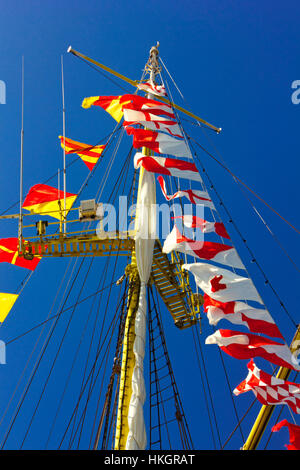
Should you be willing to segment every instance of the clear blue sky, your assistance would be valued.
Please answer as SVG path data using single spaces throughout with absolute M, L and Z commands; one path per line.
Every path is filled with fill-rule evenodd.
M 140 77 L 151 46 L 160 40 L 160 54 L 184 96 L 185 103 L 175 94 L 178 103 L 223 129 L 219 136 L 207 131 L 209 141 L 199 128 L 192 133 L 202 145 L 219 158 L 223 158 L 227 166 L 299 230 L 299 126 L 300 106 L 292 103 L 292 82 L 300 78 L 299 3 L 295 1 L 278 2 L 234 1 L 129 1 L 20 1 L 0 2 L 0 79 L 6 83 L 6 104 L 0 104 L 1 171 L 0 176 L 0 211 L 4 211 L 19 199 L 19 170 L 21 111 L 21 57 L 25 60 L 24 164 L 24 193 L 34 184 L 44 181 L 62 167 L 62 155 L 57 136 L 62 133 L 62 118 L 60 64 L 62 53 L 64 57 L 66 105 L 66 135 L 80 141 L 95 144 L 113 129 L 115 122 L 101 110 L 82 110 L 81 101 L 86 96 L 124 93 L 120 88 L 66 52 L 69 46 L 115 69 L 134 80 Z M 272 284 L 284 302 L 294 321 L 299 323 L 299 272 L 270 235 L 230 176 L 206 155 L 202 154 L 203 161 L 223 198 Z M 40 264 L 1 330 L 0 339 L 7 342 L 45 319 L 68 261 L 46 259 Z M 190 425 L 197 449 L 213 449 L 199 379 L 192 380 L 193 351 L 189 349 L 190 333 L 176 331 L 167 323 L 167 338 L 175 373 L 182 390 L 185 410 L 190 422 L 196 414 L 196 422 Z M 0 417 L 8 403 L 37 337 L 37 331 L 7 346 L 7 365 L 1 365 Z M 68 372 L 72 355 L 72 337 L 70 333 L 66 352 L 58 365 L 58 374 L 51 383 L 23 448 L 43 448 L 47 434 L 42 432 L 47 420 L 48 402 L 55 411 L 57 385 Z M 220 418 L 224 441 L 234 427 L 233 410 L 221 405 L 225 376 L 213 363 L 218 357 L 216 346 L 203 346 L 216 398 L 216 411 Z M 253 202 L 293 261 L 299 266 L 299 234 L 252 196 Z M 267 305 L 289 344 L 295 328 L 254 266 L 250 265 L 250 270 Z M 19 448 L 30 415 L 49 368 L 51 357 L 50 353 L 33 391 L 34 398 L 25 405 L 7 442 L 7 449 Z M 4 264 L 0 266 L 1 291 L 15 291 L 24 277 L 25 270 Z M 68 175 L 68 191 L 77 192 L 87 174 L 85 167 L 77 162 Z M 232 374 L 230 380 L 233 389 L 246 376 L 246 363 L 224 357 Z M 272 437 L 269 449 L 283 449 L 289 438 L 283 429 L 278 435 Z M 16 222 L 1 221 L 1 237 L 17 236 Z M 241 416 L 254 397 L 248 394 L 235 399 Z M 12 406 L 0 428 L 1 441 L 19 399 L 16 394 Z M 85 197 L 90 198 L 101 177 L 99 167 L 97 175 Z M 243 429 L 246 436 L 260 406 L 256 407 Z M 211 331 L 204 317 L 202 342 Z M 81 321 L 77 318 L 75 341 L 80 337 Z M 228 448 L 237 448 L 241 444 L 239 435 Z M 116 175 L 122 166 L 122 153 L 116 163 Z M 246 264 L 248 254 L 242 249 L 241 254 Z M 101 273 L 105 261 L 97 260 Z M 239 245 L 239 237 L 232 233 L 233 240 Z M 285 409 L 281 416 L 291 418 Z M 96 284 L 88 287 L 92 293 Z M 179 341 L 181 346 L 179 355 L 177 346 Z M 16 205 L 10 212 L 18 211 Z

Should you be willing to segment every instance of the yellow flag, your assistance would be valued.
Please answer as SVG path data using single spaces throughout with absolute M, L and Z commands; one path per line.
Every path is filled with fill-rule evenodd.
M 14 304 L 18 297 L 18 295 L 16 294 L 2 293 L 0 293 L 0 322 L 2 323 L 5 319 L 12 308 Z
M 53 187 L 43 184 L 37 184 L 30 188 L 29 192 L 26 197 L 23 203 L 23 208 L 30 211 L 32 214 L 36 214 L 49 215 L 60 220 L 63 218 L 62 216 L 64 209 L 64 192 Z M 70 193 L 66 193 L 66 216 L 73 204 L 76 199 L 77 195 Z
M 130 97 L 133 95 L 120 95 L 118 96 L 97 96 L 85 98 L 82 103 L 82 107 L 86 109 L 90 108 L 92 105 L 101 107 L 104 109 L 119 123 L 123 116 L 123 108 L 131 102 Z

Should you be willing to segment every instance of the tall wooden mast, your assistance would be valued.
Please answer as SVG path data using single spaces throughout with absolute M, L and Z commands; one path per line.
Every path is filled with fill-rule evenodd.
M 151 228 L 151 232 L 145 237 L 143 221 L 148 221 L 147 210 L 152 223 L 154 219 L 150 209 L 156 202 L 154 174 L 140 168 L 137 200 L 137 212 L 135 220 L 135 229 L 124 232 L 107 232 L 102 229 L 82 229 L 75 231 L 65 231 L 62 237 L 61 231 L 51 232 L 64 222 L 67 228 L 69 223 L 81 222 L 85 219 L 80 218 L 80 207 L 72 207 L 69 212 L 79 211 L 79 218 L 68 220 L 63 218 L 58 222 L 41 221 L 36 224 L 21 225 L 22 229 L 38 230 L 34 236 L 26 236 L 26 250 L 20 243 L 19 256 L 51 258 L 72 257 L 104 257 L 118 256 L 131 257 L 131 262 L 125 269 L 125 273 L 128 278 L 127 313 L 123 344 L 115 442 L 115 449 L 127 449 L 128 435 L 131 440 L 131 449 L 144 447 L 132 447 L 132 441 L 140 441 L 139 436 L 129 436 L 131 432 L 128 423 L 128 411 L 133 408 L 130 396 L 134 395 L 137 381 L 133 381 L 134 374 L 141 375 L 136 369 L 141 366 L 143 357 L 138 355 L 135 342 L 142 325 L 146 331 L 145 319 L 146 301 L 146 285 L 150 279 L 179 330 L 187 328 L 197 323 L 202 300 L 198 294 L 193 294 L 187 278 L 182 272 L 180 259 L 176 253 L 172 253 L 171 260 L 162 250 L 161 242 L 156 238 L 156 230 L 153 231 L 153 224 L 144 224 Z M 151 49 L 146 68 L 151 80 L 155 83 L 155 76 L 158 71 L 158 50 L 156 46 Z M 139 82 L 128 79 L 109 68 L 69 48 L 68 51 L 91 62 L 136 87 Z M 198 117 L 163 98 L 155 97 L 169 103 L 176 108 L 202 122 L 218 132 L 221 130 Z M 25 215 L 21 213 L 0 216 L 0 219 L 12 218 L 19 219 Z M 101 428 L 100 422 L 95 443 L 95 449 L 98 445 Z M 144 156 L 151 154 L 149 149 L 143 148 Z M 143 405 L 142 392 L 141 394 L 139 406 Z M 146 446 L 146 439 L 142 438 L 142 445 Z M 139 326 L 135 325 L 137 316 L 139 320 Z M 50 233 L 45 233 L 49 224 Z M 32 214 L 25 214 L 29 218 Z M 18 236 L 24 235 L 20 231 Z
M 154 243 L 151 220 L 151 211 L 156 201 L 155 186 L 155 178 L 142 167 L 140 169 L 135 222 L 136 237 L 134 250 L 129 268 L 129 286 L 130 284 L 128 311 L 125 329 L 119 395 L 115 444 L 115 449 L 120 450 L 141 448 L 146 442 L 146 436 L 142 425 L 139 431 L 135 431 L 135 425 L 130 423 L 134 420 L 139 423 L 144 421 L 142 408 L 144 397 L 143 368 L 143 352 L 138 352 L 139 347 L 135 347 L 135 342 L 144 342 L 145 331 L 139 332 L 135 324 L 146 319 L 146 285 L 149 279 L 153 257 Z M 155 76 L 159 73 L 158 56 L 158 45 L 151 48 L 149 58 L 145 68 L 146 72 L 149 72 L 151 82 L 155 84 Z M 146 156 L 151 155 L 151 151 L 143 146 L 142 153 Z M 153 95 L 148 94 L 148 98 L 153 99 Z M 137 437 L 134 432 L 143 434 Z M 147 228 L 143 230 L 144 223 Z M 145 215 L 149 220 L 144 220 Z

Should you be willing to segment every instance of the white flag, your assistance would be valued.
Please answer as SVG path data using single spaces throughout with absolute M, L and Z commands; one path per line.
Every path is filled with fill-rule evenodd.
M 252 280 L 248 278 L 240 276 L 228 270 L 220 268 L 210 264 L 204 263 L 194 263 L 190 264 L 184 264 L 182 267 L 192 273 L 195 277 L 195 281 L 200 288 L 208 295 L 212 298 L 224 302 L 239 300 L 251 300 L 263 303 L 261 298 L 252 282 Z
M 148 171 L 155 173 L 160 173 L 166 175 L 197 181 L 201 182 L 202 180 L 200 175 L 195 164 L 190 162 L 178 159 L 161 157 L 151 156 L 145 156 L 141 153 L 137 152 L 134 158 L 134 166 L 136 169 L 142 166 Z
M 171 232 L 167 237 L 164 243 L 163 250 L 164 253 L 169 253 L 174 250 L 203 259 L 210 260 L 222 264 L 240 269 L 245 269 L 244 265 L 241 260 L 236 250 L 232 246 L 221 243 L 199 240 L 201 241 L 194 241 L 181 234 L 176 225 L 175 224 Z

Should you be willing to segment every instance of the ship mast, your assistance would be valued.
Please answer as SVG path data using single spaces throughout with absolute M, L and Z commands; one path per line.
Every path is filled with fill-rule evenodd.
M 144 449 L 147 444 L 143 412 L 143 405 L 146 398 L 143 373 L 143 365 L 146 331 L 146 290 L 151 274 L 151 282 L 155 287 L 158 294 L 179 329 L 185 329 L 197 323 L 201 304 L 199 294 L 193 294 L 187 278 L 183 275 L 179 257 L 174 253 L 171 261 L 163 250 L 160 242 L 156 237 L 156 197 L 154 173 L 146 171 L 142 166 L 139 170 L 139 181 L 135 222 L 135 229 L 122 232 L 111 232 L 91 229 L 76 231 L 65 231 L 62 237 L 62 230 L 47 234 L 45 228 L 49 223 L 22 225 L 23 216 L 20 204 L 20 213 L 1 218 L 19 218 L 19 239 L 23 237 L 22 228 L 38 228 L 36 235 L 29 239 L 26 254 L 20 247 L 19 254 L 25 257 L 28 253 L 32 257 L 65 257 L 94 256 L 92 257 L 130 256 L 130 263 L 125 269 L 128 287 L 127 292 L 127 312 L 124 329 L 125 331 L 122 346 L 121 373 L 118 366 L 114 370 L 114 374 L 120 374 L 120 381 L 114 449 Z M 155 78 L 160 70 L 158 62 L 158 44 L 151 49 L 145 70 L 150 76 L 150 80 L 155 84 Z M 141 82 L 129 79 L 107 67 L 69 48 L 68 51 L 100 67 L 135 87 Z M 89 211 L 82 216 L 81 206 L 70 210 L 79 210 L 79 219 L 66 220 L 63 216 L 58 222 L 49 222 L 52 228 L 58 223 L 60 228 L 64 222 L 69 229 L 68 224 L 89 219 L 97 213 Z M 159 95 L 154 98 L 165 102 L 218 132 L 221 130 Z M 97 449 L 103 420 L 101 416 L 94 447 Z M 143 148 L 143 155 L 151 155 L 150 149 Z M 178 413 L 176 419 L 181 422 L 182 413 Z M 102 414 L 106 414 L 106 403 Z
M 143 406 L 145 399 L 145 389 L 143 373 L 143 364 L 146 329 L 146 288 L 150 275 L 152 265 L 156 226 L 156 214 L 154 209 L 156 200 L 155 181 L 154 174 L 147 171 L 142 167 L 140 169 L 135 224 L 135 245 L 130 264 L 128 268 L 129 272 L 129 297 L 128 314 L 126 322 L 123 349 L 117 419 L 115 443 L 115 450 L 143 450 L 147 444 L 143 412 Z M 160 70 L 158 62 L 158 50 L 159 42 L 156 46 L 151 48 L 149 58 L 144 70 L 149 73 L 151 83 L 155 84 L 155 78 Z M 151 151 L 143 146 L 142 153 L 146 156 L 151 155 Z M 154 95 L 148 94 L 148 98 L 152 99 Z

